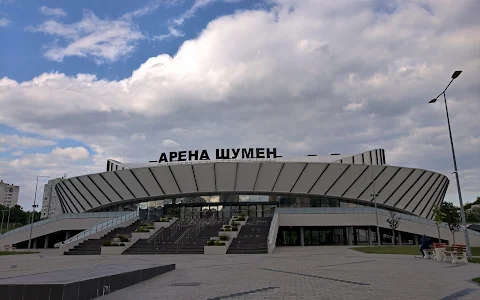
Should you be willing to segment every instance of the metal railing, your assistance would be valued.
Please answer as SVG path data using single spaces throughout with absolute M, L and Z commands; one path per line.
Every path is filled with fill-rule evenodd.
M 268 244 L 274 243 L 274 237 L 277 235 L 278 231 L 278 224 L 277 226 L 278 220 L 278 213 L 275 213 L 271 223 L 268 238 Z
M 89 229 L 85 230 L 63 242 L 64 245 L 71 243 L 83 238 L 87 237 L 96 233 L 113 227 L 126 221 L 138 218 L 140 212 L 136 211 L 132 211 L 134 212 L 129 212 L 125 214 L 125 212 L 119 217 L 105 221 L 96 225 Z
M 92 212 L 80 213 L 72 214 L 74 213 L 64 214 L 32 223 L 34 228 L 66 219 L 76 219 L 99 218 L 113 218 L 121 216 L 127 212 L 123 211 L 121 212 Z M 27 230 L 29 230 L 31 225 L 29 224 L 12 230 L 0 235 L 0 239 L 7 237 L 13 234 Z
M 191 229 L 192 228 L 189 228 L 173 243 L 176 244 L 176 251 L 178 254 L 180 245 L 183 246 L 185 238 L 186 239 L 188 239 L 188 234 Z
M 277 208 L 276 211 L 280 214 L 375 214 L 375 208 L 371 207 L 357 207 L 353 208 L 341 207 L 312 207 L 296 208 L 293 207 L 289 208 Z M 435 222 L 432 220 L 412 215 L 410 215 L 398 212 L 395 212 L 397 216 L 404 220 L 415 222 L 423 224 L 436 226 Z M 378 214 L 385 216 L 390 216 L 390 211 L 388 210 L 378 208 Z M 478 232 L 468 229 L 468 233 L 473 235 L 480 236 L 480 232 Z M 447 223 L 441 223 L 439 228 L 444 228 L 449 229 L 449 228 Z

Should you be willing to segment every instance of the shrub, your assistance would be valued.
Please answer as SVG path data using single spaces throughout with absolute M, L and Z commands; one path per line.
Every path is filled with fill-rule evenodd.
M 214 246 L 215 242 L 214 240 L 209 240 L 208 242 L 207 240 L 207 245 L 210 246 Z
M 111 243 L 110 247 L 111 246 L 118 246 L 120 244 L 115 243 Z
M 161 217 L 160 222 L 168 222 L 167 218 L 162 218 Z
M 232 221 L 231 225 L 235 227 L 236 226 L 240 225 L 240 224 L 234 221 Z
M 137 228 L 136 232 L 151 232 L 145 227 L 140 227 L 138 228 Z
M 125 244 L 123 243 L 121 243 L 117 245 L 121 246 L 125 246 Z
M 146 228 L 147 229 L 155 229 L 155 226 L 151 225 L 147 225 Z
M 225 225 L 224 228 L 231 228 L 231 226 L 229 225 Z
M 237 221 L 245 221 L 246 220 L 244 216 L 237 218 L 236 222 Z
M 121 235 L 119 236 L 120 242 L 129 242 L 129 238 L 125 236 Z
M 110 241 L 105 241 L 103 244 L 103 246 L 112 246 L 112 242 Z
M 225 228 L 224 232 L 225 231 L 228 232 L 232 231 L 231 228 Z
M 214 246 L 225 246 L 226 244 L 224 242 L 216 241 L 214 242 Z
M 223 236 L 219 236 L 219 240 L 224 241 L 226 241 L 230 239 L 230 237 L 229 236 L 221 235 Z
M 238 231 L 238 227 L 234 227 L 233 226 L 232 231 Z

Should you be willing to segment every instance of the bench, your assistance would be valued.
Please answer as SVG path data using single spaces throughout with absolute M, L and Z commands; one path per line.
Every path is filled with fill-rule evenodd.
M 452 264 L 454 264 L 460 261 L 466 263 L 468 263 L 466 251 L 466 245 L 464 244 L 455 244 L 451 246 L 452 250 L 445 251 L 445 256 L 443 260 L 445 263 L 449 257 L 449 255 L 452 259 Z
M 446 244 L 442 243 L 433 243 L 431 248 L 429 249 L 425 249 L 423 250 L 425 259 L 431 259 L 429 258 L 436 260 L 436 253 L 435 249 L 438 248 L 444 249 L 446 248 Z

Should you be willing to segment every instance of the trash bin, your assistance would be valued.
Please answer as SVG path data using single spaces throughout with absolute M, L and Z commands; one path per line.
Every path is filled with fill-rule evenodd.
M 442 262 L 444 258 L 444 248 L 435 248 L 435 257 L 437 261 Z

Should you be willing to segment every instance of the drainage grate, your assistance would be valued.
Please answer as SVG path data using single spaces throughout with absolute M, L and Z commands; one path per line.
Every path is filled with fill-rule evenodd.
M 169 285 L 172 286 L 198 286 L 202 284 L 203 283 L 193 282 L 179 282 L 181 283 L 176 283 Z

